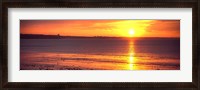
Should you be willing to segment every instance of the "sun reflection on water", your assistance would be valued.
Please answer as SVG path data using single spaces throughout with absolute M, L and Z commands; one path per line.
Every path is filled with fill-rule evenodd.
M 128 63 L 129 67 L 129 70 L 133 70 L 136 69 L 135 64 L 134 66 L 135 60 L 135 58 L 134 53 L 135 55 L 134 50 L 134 44 L 133 40 L 130 40 L 129 43 L 129 63 L 128 61 L 129 65 Z

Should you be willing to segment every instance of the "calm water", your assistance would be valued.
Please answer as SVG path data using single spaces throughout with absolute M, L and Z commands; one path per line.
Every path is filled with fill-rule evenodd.
M 150 38 L 136 39 L 130 39 L 108 38 L 103 38 L 105 39 L 99 38 L 71 38 L 67 39 L 21 39 L 20 44 L 20 69 L 23 70 L 81 70 L 180 70 L 180 39 L 154 39 Z

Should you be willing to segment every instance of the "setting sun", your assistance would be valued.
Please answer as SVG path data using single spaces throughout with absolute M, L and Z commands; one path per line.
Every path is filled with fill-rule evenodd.
M 130 36 L 132 37 L 135 33 L 133 29 L 130 29 L 129 32 Z

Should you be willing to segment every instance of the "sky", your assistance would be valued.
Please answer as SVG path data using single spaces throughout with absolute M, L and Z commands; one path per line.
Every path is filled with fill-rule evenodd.
M 91 37 L 96 36 L 115 37 L 180 37 L 180 20 L 20 20 L 20 33 L 23 34 L 38 34 L 51 35 L 55 35 L 59 34 L 62 36 L 84 36 Z

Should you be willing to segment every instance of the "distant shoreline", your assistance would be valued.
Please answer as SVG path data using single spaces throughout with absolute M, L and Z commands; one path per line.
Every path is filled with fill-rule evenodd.
M 100 36 L 86 37 L 88 36 L 60 36 L 59 34 L 57 35 L 50 35 L 36 34 L 20 34 L 20 39 L 70 39 L 68 38 L 73 39 L 77 39 L 84 38 L 89 39 L 93 38 L 98 39 L 114 39 L 112 38 L 121 39 L 146 39 L 144 38 L 153 39 L 181 39 L 178 37 L 114 37 Z

